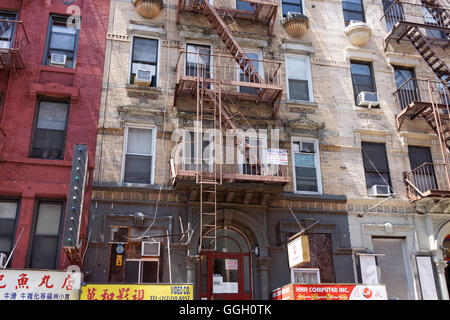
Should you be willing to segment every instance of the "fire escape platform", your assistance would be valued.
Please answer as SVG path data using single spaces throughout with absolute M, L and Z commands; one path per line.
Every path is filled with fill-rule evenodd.
M 217 7 L 215 8 L 218 14 L 224 17 L 228 15 L 235 19 L 248 20 L 254 22 L 260 22 L 269 26 L 268 34 L 271 36 L 276 19 L 278 7 L 278 2 L 267 0 L 252 0 L 250 1 L 242 0 L 243 2 L 247 2 L 255 9 L 251 11 L 233 8 Z M 199 6 L 203 0 L 178 0 L 177 24 L 179 20 L 179 16 L 182 11 L 198 14 Z
M 448 38 L 450 34 L 450 29 L 438 25 L 434 25 L 414 22 L 402 21 L 398 21 L 393 27 L 386 37 L 384 41 L 385 41 L 384 47 L 386 52 L 386 50 L 391 40 L 392 41 L 396 41 L 398 44 L 401 40 L 410 41 L 407 39 L 405 39 L 407 34 L 414 28 L 422 28 L 442 31 L 447 34 Z M 425 37 L 431 44 L 446 47 L 450 44 L 450 40 L 432 37 Z

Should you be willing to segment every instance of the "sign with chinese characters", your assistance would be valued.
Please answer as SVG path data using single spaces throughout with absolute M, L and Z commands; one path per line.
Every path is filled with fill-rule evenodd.
M 268 164 L 281 165 L 288 165 L 288 154 L 286 149 L 267 149 L 267 162 Z
M 193 284 L 187 284 L 132 284 L 87 284 L 86 286 L 82 286 L 80 300 L 193 300 Z
M 294 240 L 288 243 L 288 252 L 289 268 L 295 268 L 301 266 L 306 263 L 310 261 L 309 242 L 307 236 L 299 236 Z
M 78 300 L 80 291 L 81 273 L 77 272 L 72 272 L 48 270 L 36 270 L 2 269 L 0 272 L 0 300 Z
M 387 300 L 387 293 L 385 285 L 353 284 L 289 284 L 277 289 L 272 292 L 272 299 L 275 300 Z

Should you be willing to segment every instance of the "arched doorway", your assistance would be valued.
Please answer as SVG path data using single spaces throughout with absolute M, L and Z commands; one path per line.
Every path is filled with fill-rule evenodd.
M 200 255 L 199 285 L 201 299 L 228 300 L 248 300 L 252 299 L 252 275 L 251 252 L 249 242 L 243 234 L 235 228 L 228 226 L 217 229 L 216 244 L 216 250 L 203 252 Z M 205 243 L 206 247 L 214 248 L 214 239 L 205 239 Z

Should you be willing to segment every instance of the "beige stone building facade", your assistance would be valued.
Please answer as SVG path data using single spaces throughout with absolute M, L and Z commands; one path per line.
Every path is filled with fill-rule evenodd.
M 428 86 L 438 90 L 438 110 L 445 122 L 445 84 L 416 79 L 435 79 L 436 75 L 406 36 L 398 44 L 391 30 L 408 22 L 410 12 L 422 12 L 425 2 L 409 7 L 405 2 L 398 13 L 393 11 L 400 4 L 382 0 L 342 1 L 268 1 L 242 2 L 214 0 L 200 8 L 202 1 L 165 0 L 157 6 L 156 17 L 146 18 L 140 5 L 148 1 L 111 0 L 102 96 L 90 217 L 91 238 L 86 258 L 87 282 L 194 282 L 196 299 L 269 299 L 273 290 L 293 281 L 331 283 L 365 283 L 369 280 L 385 285 L 390 299 L 448 299 L 448 276 L 446 272 L 446 245 L 450 228 L 449 186 L 441 183 L 448 174 L 448 149 L 423 117 L 399 118 L 406 94 L 419 95 L 427 102 Z M 200 184 L 193 167 L 176 167 L 173 161 L 178 140 L 177 129 L 194 131 L 199 109 L 204 111 L 203 127 L 220 128 L 212 115 L 211 96 L 217 97 L 215 103 L 229 112 L 222 115 L 222 132 L 227 128 L 226 116 L 239 129 L 279 130 L 279 149 L 287 151 L 287 165 L 280 165 L 276 174 L 265 174 L 259 165 L 223 165 L 203 170 L 218 174 L 220 184 Z M 289 269 L 286 245 L 287 239 L 304 228 L 309 240 L 311 261 L 300 269 Z M 431 176 L 439 187 L 438 194 L 419 195 L 406 180 Z M 437 22 L 429 35 L 443 38 L 430 44 L 437 55 L 447 58 L 449 52 L 441 47 L 447 40 L 446 28 Z M 416 162 L 429 156 L 433 166 L 431 173 L 411 174 Z M 360 91 L 377 92 L 377 102 L 369 107 L 361 103 Z M 142 243 L 159 242 L 160 255 L 144 255 Z M 113 261 L 118 247 L 125 246 L 125 265 L 118 268 Z M 219 274 L 230 284 L 227 289 L 214 287 L 213 276 Z M 251 60 L 262 80 L 255 80 L 246 70 Z M 214 234 L 208 250 L 203 250 L 201 238 Z M 220 31 L 222 21 L 234 39 L 232 44 Z M 240 66 L 235 58 L 244 50 L 249 60 Z M 203 220 L 207 205 L 211 206 L 213 218 Z M 238 268 L 226 269 L 227 260 L 237 261 Z M 363 269 L 368 260 L 374 265 L 374 272 Z M 211 223 L 217 232 L 209 233 L 203 228 Z M 196 82 L 201 71 L 207 82 Z M 418 19 L 430 19 L 425 12 L 423 16 L 411 14 Z M 244 148 L 254 140 L 243 139 Z M 302 13 L 288 16 L 288 11 Z M 236 42 L 240 49 L 232 52 Z M 150 73 L 150 81 L 142 80 Z

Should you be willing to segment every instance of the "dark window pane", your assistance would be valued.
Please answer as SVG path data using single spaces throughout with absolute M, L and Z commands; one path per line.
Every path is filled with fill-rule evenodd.
M 295 169 L 297 178 L 308 178 L 316 180 L 316 168 L 300 167 L 296 167 Z
M 254 10 L 250 3 L 249 2 L 241 1 L 237 0 L 236 3 L 236 9 L 241 10 L 249 11 L 253 12 Z
M 151 181 L 151 176 L 152 156 L 141 156 L 127 155 L 126 158 L 124 181 L 126 183 L 138 183 L 149 184 Z
M 154 261 L 143 261 L 142 264 L 142 282 L 145 283 L 156 283 L 158 279 L 158 262 Z
M 139 278 L 138 280 L 139 272 L 139 261 L 131 261 L 127 260 L 126 262 L 125 271 L 125 283 L 139 283 Z
M 344 21 L 347 22 L 351 21 L 352 20 L 359 21 L 363 21 L 364 23 L 365 17 L 364 19 L 364 15 L 362 12 L 348 11 L 344 10 Z
M 376 91 L 374 86 L 372 74 L 372 70 L 370 65 L 352 62 L 351 65 L 351 69 L 352 81 L 355 98 L 355 103 L 357 103 L 357 97 L 359 93 L 363 91 L 374 92 Z
M 303 13 L 301 5 L 296 4 L 292 4 L 284 3 L 283 2 L 282 9 L 283 16 L 285 16 L 289 13 L 287 12 L 299 13 Z
M 386 185 L 386 181 L 391 187 L 391 184 L 389 170 L 386 151 L 384 143 L 378 143 L 362 142 L 362 146 L 363 164 L 366 175 L 366 185 L 369 187 L 375 184 L 379 184 Z
M 75 39 L 75 34 L 56 33 L 52 33 L 51 38 L 50 49 L 58 49 L 68 51 L 74 51 L 76 37 Z
M 133 60 L 143 62 L 152 63 L 156 64 L 157 62 L 158 40 L 141 38 L 135 37 L 133 47 Z
M 432 158 L 430 149 L 429 147 L 413 146 L 408 146 L 408 152 L 410 161 L 411 169 L 414 169 L 426 162 L 432 162 Z
M 56 261 L 58 245 L 58 238 L 56 237 L 34 236 L 33 242 L 30 267 L 39 269 L 52 269 L 56 268 Z
M 15 220 L 9 219 L 1 219 L 0 222 L 0 237 L 8 237 L 12 238 L 14 231 Z M 1 249 L 0 252 L 2 252 Z
M 297 191 L 305 191 L 316 192 L 318 191 L 317 180 L 316 180 L 297 178 L 296 181 L 296 187 Z
M 298 80 L 290 79 L 288 80 L 289 88 L 289 99 L 294 100 L 300 100 L 309 101 L 310 99 L 309 94 L 309 90 L 308 81 L 306 80 Z
M 12 46 L 12 41 L 15 29 L 15 24 L 10 22 L 0 22 L 0 48 L 11 48 Z M 16 20 L 16 16 L 17 15 L 8 13 L 0 12 L 0 19 L 7 20 Z

